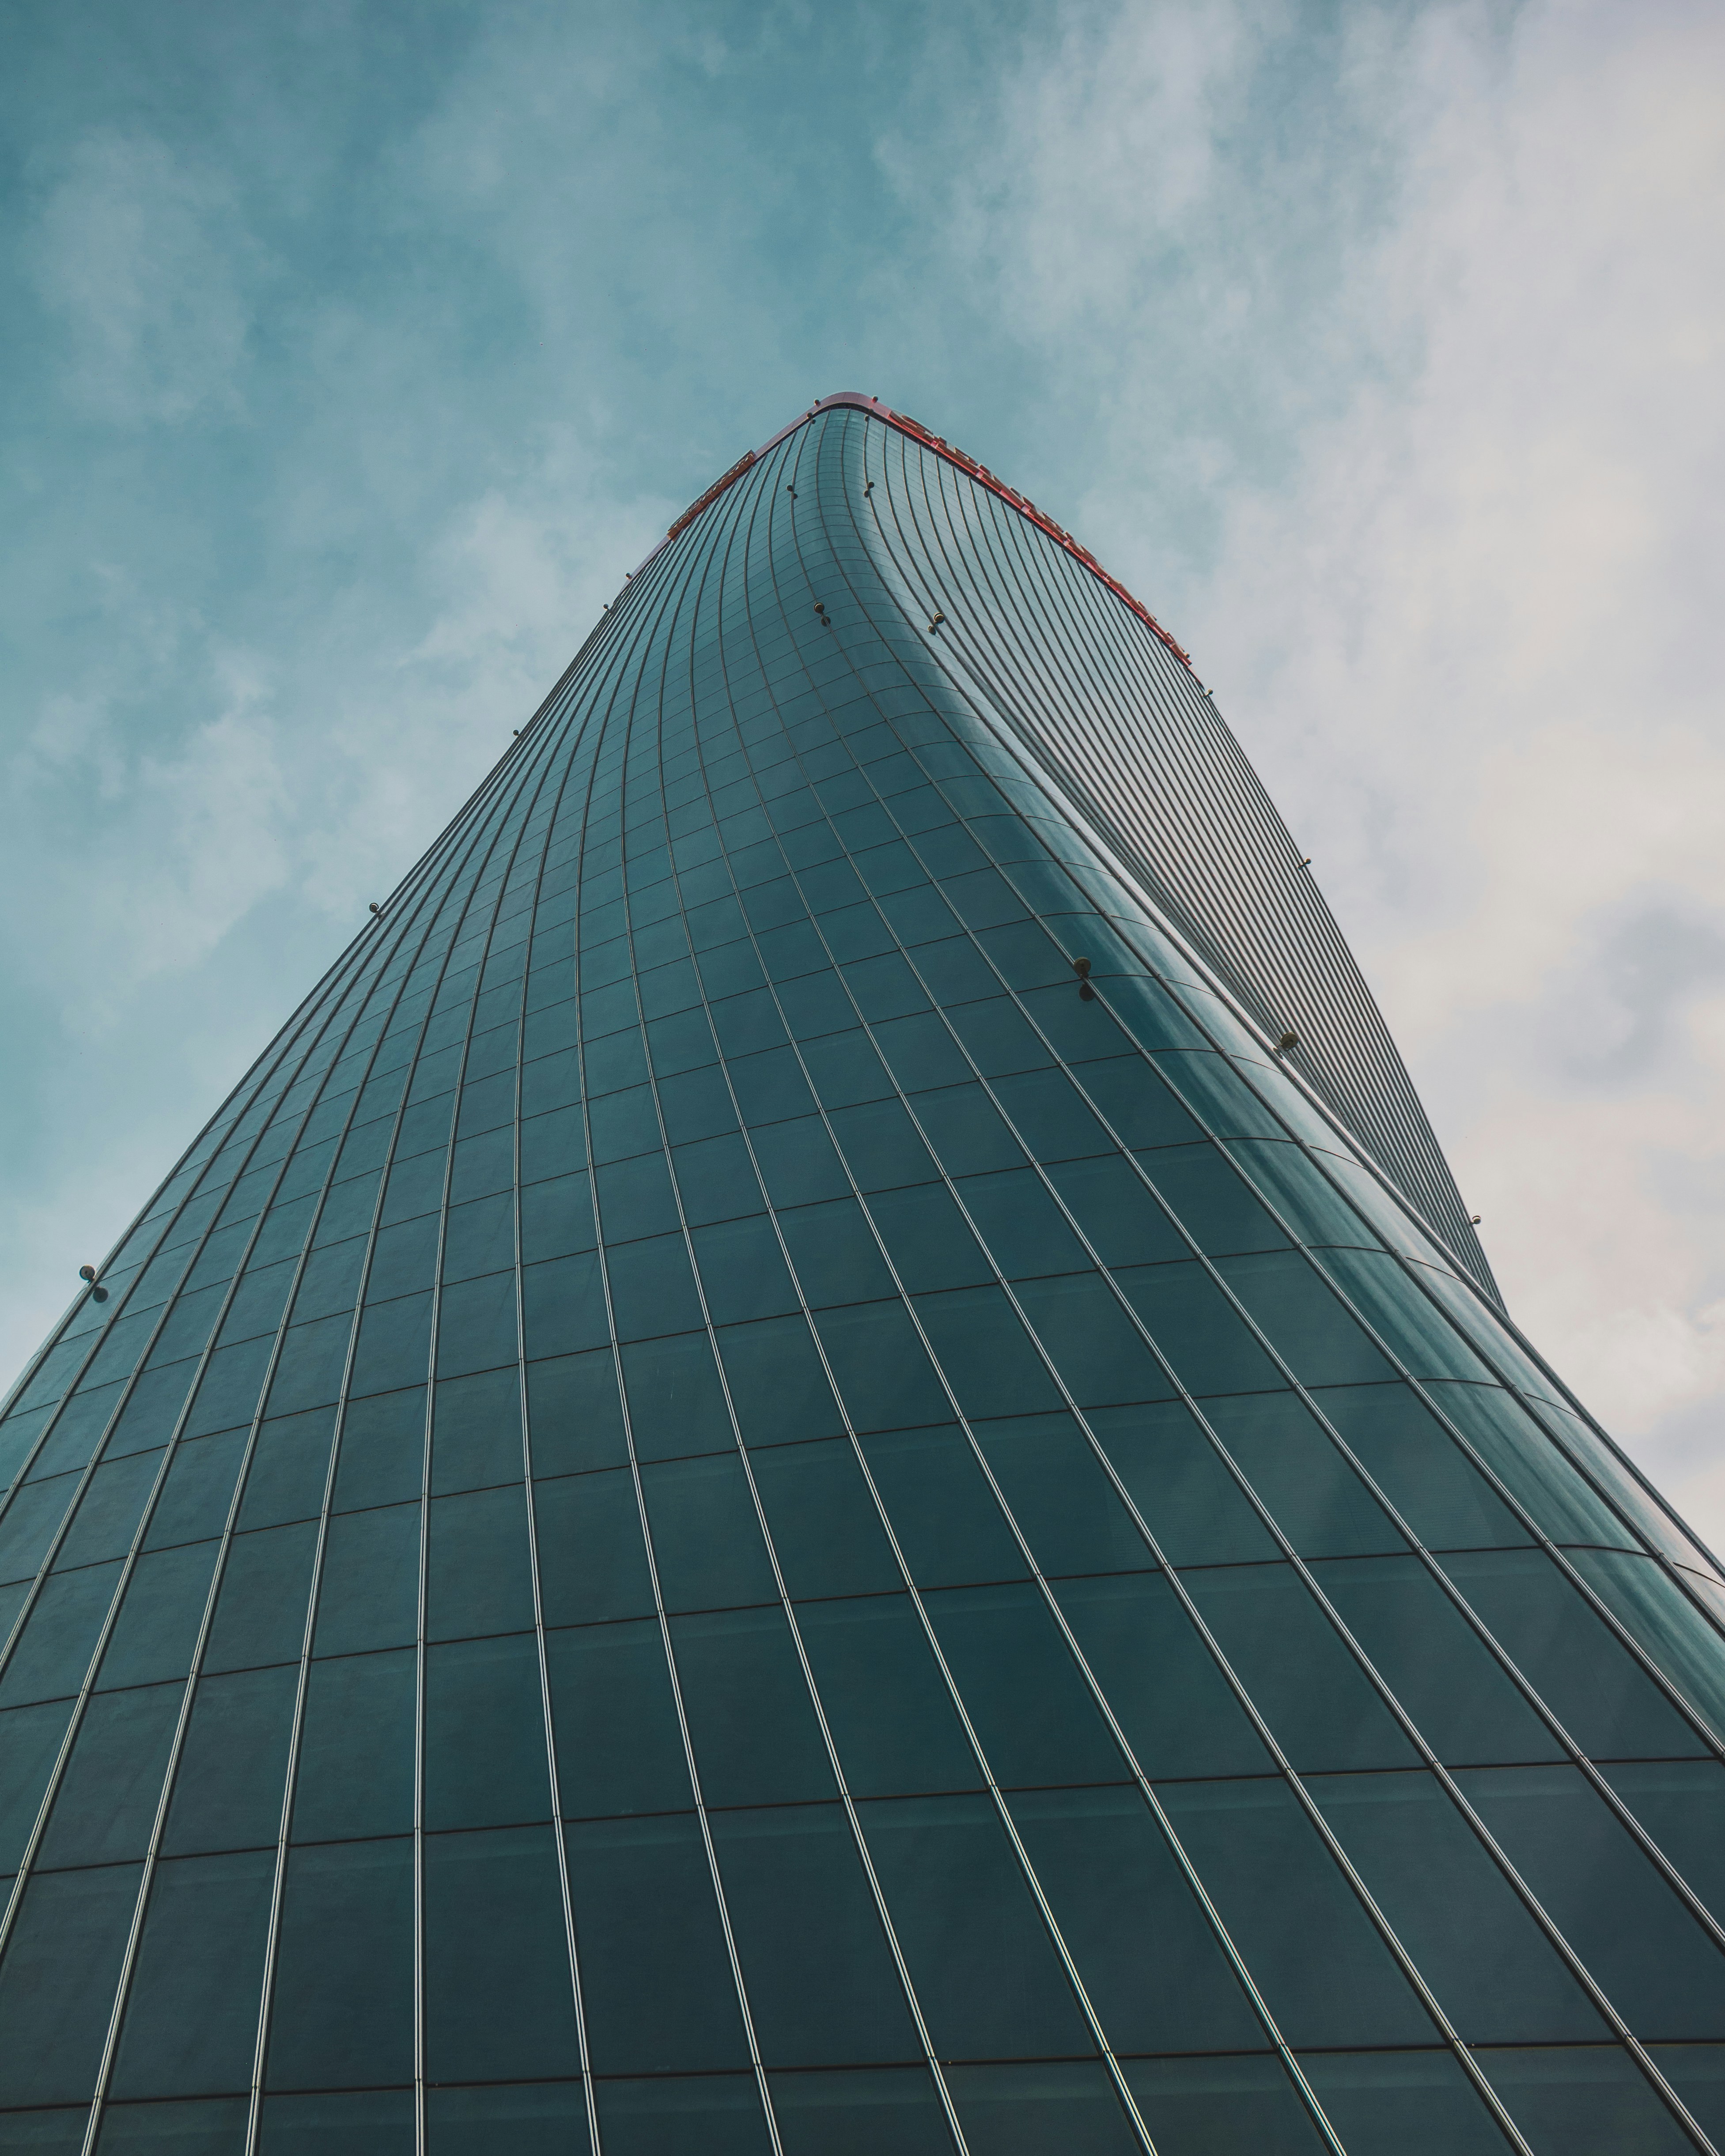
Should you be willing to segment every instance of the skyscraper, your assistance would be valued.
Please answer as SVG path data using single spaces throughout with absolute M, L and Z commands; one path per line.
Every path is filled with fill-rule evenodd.
M 1725 2136 L 1725 1579 L 1513 1328 L 1395 1048 L 1294 844 L 1173 639 L 1067 535 L 968 458 L 867 398 L 824 399 L 703 495 L 633 578 L 520 739 L 246 1075 L 27 1372 L 0 1419 L 0 2149 L 558 2156 L 1219 2156 L 1219 2152 L 1666 2156 Z

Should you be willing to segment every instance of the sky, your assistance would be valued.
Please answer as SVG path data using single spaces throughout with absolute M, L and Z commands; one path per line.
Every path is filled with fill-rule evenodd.
M 533 0 L 297 0 L 294 8 L 0 1 L 0 1366 L 18 1368 L 207 1116 L 535 708 L 627 571 L 712 478 L 822 393 L 875 393 L 979 457 L 1076 532 L 1188 646 L 1292 827 L 1386 1011 L 1523 1328 L 1715 1547 L 1725 1543 L 1725 16 L 1712 1 L 988 0 L 534 4 Z

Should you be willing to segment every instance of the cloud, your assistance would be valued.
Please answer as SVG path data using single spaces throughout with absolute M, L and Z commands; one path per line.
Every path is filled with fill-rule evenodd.
M 1725 300 L 1713 212 L 1725 183 L 1725 23 L 1684 1 L 1638 11 L 1574 3 L 1343 11 L 1327 29 L 1273 8 L 1071 8 L 1023 52 L 952 189 L 957 272 L 1000 305 L 1068 400 L 1095 408 L 1106 453 L 1068 518 L 1193 649 L 1318 873 L 1404 1048 L 1517 1315 L 1593 1406 L 1725 1535 L 1718 1423 L 1725 1413 L 1725 1209 L 1692 1204 L 1685 1189 L 1722 1189 L 1717 1103 L 1725 1087 L 1725 854 L 1717 839 L 1725 750 L 1717 624 L 1723 613 Z
M 174 745 L 129 738 L 128 711 L 112 693 L 51 698 L 11 767 L 8 880 L 18 916 L 35 921 L 37 934 L 17 950 L 39 983 L 55 984 L 64 1020 L 86 1040 L 107 1034 L 161 977 L 193 970 L 262 896 L 282 886 L 290 869 L 286 829 L 290 798 L 265 688 L 254 660 L 240 652 L 192 647 L 177 656 L 204 660 L 213 711 Z
M 64 383 L 69 394 L 92 414 L 118 424 L 184 421 L 203 408 L 236 412 L 240 404 L 238 376 L 252 321 L 247 290 L 260 270 L 261 253 L 244 227 L 229 186 L 218 176 L 190 167 L 149 135 L 100 129 L 83 135 L 64 153 L 43 193 L 26 246 L 26 264 L 39 297 L 64 327 L 69 357 Z
M 1420 356 L 1394 391 L 1363 381 L 1348 410 L 1309 433 L 1291 485 L 1244 491 L 1229 514 L 1217 562 L 1182 616 L 1278 798 L 1306 843 L 1411 1060 L 1517 1313 L 1580 1392 L 1725 1542 L 1718 1424 L 1725 1419 L 1725 1216 L 1685 1205 L 1673 1183 L 1718 1179 L 1725 1044 L 1718 987 L 1725 948 L 1725 859 L 1717 842 L 1725 768 L 1717 624 L 1725 598 L 1717 540 L 1725 433 L 1716 393 L 1725 321 L 1711 208 L 1725 178 L 1725 125 L 1714 93 L 1725 28 L 1697 10 L 1530 8 L 1501 51 L 1472 9 L 1435 14 L 1405 53 L 1402 111 L 1419 110 L 1394 227 L 1350 266 L 1348 302 L 1357 319 L 1410 325 Z M 1716 1418 L 1710 1459 L 1692 1434 L 1703 1409 Z

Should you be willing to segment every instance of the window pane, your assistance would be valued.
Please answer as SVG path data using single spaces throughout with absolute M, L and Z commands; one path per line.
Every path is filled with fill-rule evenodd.
M 39 1870 L 141 1858 L 146 1851 L 183 1697 L 182 1686 L 172 1683 L 94 1697 L 86 1706 L 36 1860 Z
M 1263 2041 L 1263 2030 L 1176 1860 L 1137 1791 L 1121 1789 L 1024 1793 L 1010 1799 L 1012 1815 L 1110 2043 L 1118 2052 L 1252 2050 Z
M 910 1599 L 898 1594 L 800 1606 L 798 1625 L 850 1791 L 859 1796 L 975 1789 L 982 1774 Z
M 526 2079 L 575 2074 L 580 2068 L 568 1946 L 556 1850 L 550 1827 L 526 1827 L 486 1833 L 429 1835 L 425 1845 L 425 1967 L 427 2075 L 435 2080 Z
M 1166 1784 L 1159 1791 L 1173 1826 L 1286 2037 L 1296 2045 L 1418 2044 L 1430 2041 L 1432 2025 L 1287 1785 L 1278 1779 Z
M 1410 1742 L 1290 1565 L 1206 1568 L 1184 1575 L 1184 1584 L 1243 1685 L 1296 1767 L 1303 1770 L 1413 1765 L 1417 1758 Z
M 112 2084 L 116 2098 L 229 2092 L 247 2087 L 251 2076 L 275 1862 L 275 1849 L 164 1861 L 157 1869 L 121 2035 Z
M 792 1636 L 781 1609 L 776 1607 L 673 1620 L 672 1640 L 704 1800 L 711 1805 L 795 1803 L 834 1794 L 832 1772 Z
M 692 1817 L 675 1816 L 579 1825 L 566 1830 L 590 2056 L 597 2074 L 703 2072 L 749 2066 L 743 2030 L 704 1846 Z
M 967 1711 L 997 1781 L 1005 1787 L 1118 1781 L 1128 1769 L 1040 1592 L 1028 1584 L 951 1590 L 927 1595 L 928 1613 Z M 1034 1712 L 1025 1713 L 1026 1699 L 1035 1701 Z
M 1237 1699 L 1165 1578 L 1142 1575 L 1061 1583 L 1055 1590 L 1064 1613 L 1143 1772 L 1152 1778 L 1262 1774 L 1270 1769 L 1270 1758 Z
M 654 1620 L 549 1632 L 546 1640 L 557 1741 L 560 1798 L 565 1817 L 575 1818 L 675 1810 L 693 1804 L 684 1748 L 660 1625 Z
M 551 1810 L 546 1730 L 536 1642 L 531 1632 L 506 1637 L 469 1640 L 429 1648 L 425 1669 L 424 1825 L 427 1831 L 508 1825 L 549 1819 Z
M 290 1856 L 284 1897 L 265 2082 L 272 2089 L 364 2087 L 411 2081 L 413 2071 L 413 1889 L 412 1841 L 405 1839 L 299 1848 Z
M 1094 2046 L 1000 1823 L 987 1799 L 952 1795 L 868 1803 L 860 1807 L 864 1830 L 937 2054 L 944 2057 L 1083 2056 Z
M 316 1662 L 311 1667 L 300 1742 L 293 1823 L 295 1840 L 315 1841 L 406 1832 L 413 1821 L 416 1671 L 413 1650 Z
M 140 1881 L 141 1866 L 128 1865 L 42 1875 L 29 1881 L 0 1973 L 0 2014 L 10 2038 L 0 2052 L 0 2103 L 9 2107 L 87 2102 L 92 2093 Z
M 297 1690 L 298 1670 L 291 1665 L 234 1675 L 205 1678 L 198 1686 L 165 1831 L 163 1851 L 170 1855 L 274 1845 L 280 1830 L 290 1736 Z
M 718 1815 L 712 1822 L 719 1865 L 762 2054 L 769 2067 L 916 2060 L 921 2050 L 847 1820 L 837 1805 L 817 1804 Z
M 1606 2035 L 1600 2018 L 1474 1833 L 1432 1776 L 1417 1773 L 1312 1778 L 1307 1785 L 1366 1885 L 1466 2041 L 1591 2041 Z

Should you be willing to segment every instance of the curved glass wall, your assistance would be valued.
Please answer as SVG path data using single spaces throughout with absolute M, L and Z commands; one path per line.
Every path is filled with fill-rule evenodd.
M 936 450 L 847 399 L 799 422 L 642 568 L 511 753 L 273 1043 L 73 1308 L 0 1419 L 0 2148 L 698 2156 L 1532 2150 L 1538 2156 L 1685 2151 L 1725 2132 L 1724 1581 L 1514 1332 L 1386 1164 L 1343 1134 L 1106 831 L 997 724 L 874 521 L 886 485 L 957 485 Z M 1071 556 L 1028 522 L 986 603 L 998 651 Z M 1097 654 L 1065 629 L 1072 682 Z

